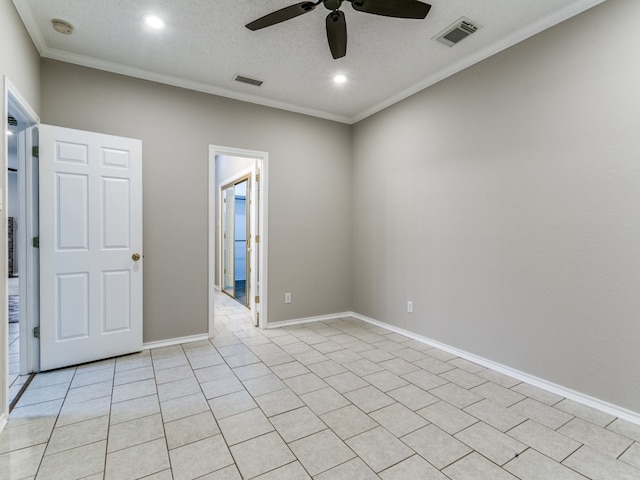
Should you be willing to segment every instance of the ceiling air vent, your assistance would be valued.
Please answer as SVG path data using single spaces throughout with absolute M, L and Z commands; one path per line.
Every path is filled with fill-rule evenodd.
M 14 126 L 12 127 L 18 126 L 18 123 L 16 119 L 12 115 L 8 115 L 8 126 Z
M 468 19 L 463 17 L 447 28 L 442 32 L 433 38 L 437 41 L 451 47 L 475 32 L 481 27 L 479 25 L 475 24 Z
M 254 86 L 259 87 L 263 84 L 263 81 L 244 76 L 240 75 L 236 75 L 234 79 L 235 81 L 247 84 Z

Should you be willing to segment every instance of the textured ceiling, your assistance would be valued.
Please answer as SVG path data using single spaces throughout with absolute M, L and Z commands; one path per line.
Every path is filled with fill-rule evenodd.
M 42 56 L 69 62 L 348 123 L 355 122 L 493 54 L 604 1 L 598 0 L 425 0 L 433 6 L 426 20 L 411 20 L 383 17 L 355 11 L 347 1 L 342 5 L 348 28 L 348 48 L 346 57 L 334 61 L 328 48 L 325 30 L 326 9 L 320 4 L 314 11 L 280 24 L 254 32 L 244 28 L 245 24 L 275 10 L 291 5 L 299 0 L 70 0 L 12 0 Z M 453 47 L 444 46 L 431 38 L 461 17 L 466 17 L 483 27 L 479 31 Z M 160 15 L 168 25 L 163 31 L 153 31 L 144 25 L 142 19 L 147 14 Z M 69 36 L 58 34 L 50 25 L 54 17 L 74 24 L 75 32 Z M 237 73 L 262 80 L 264 84 L 259 88 L 232 81 Z M 335 85 L 331 79 L 338 72 L 350 77 L 347 84 Z

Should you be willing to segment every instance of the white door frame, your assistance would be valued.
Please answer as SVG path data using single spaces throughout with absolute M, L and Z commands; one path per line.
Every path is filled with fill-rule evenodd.
M 18 257 L 20 312 L 20 375 L 39 371 L 39 340 L 33 336 L 33 328 L 39 324 L 39 249 L 33 247 L 32 238 L 39 236 L 38 175 L 38 160 L 33 160 L 32 152 L 34 131 L 37 132 L 37 127 L 31 126 L 20 133 L 20 143 L 18 147 L 18 188 L 19 218 L 23 221 L 18 226 Z
M 0 78 L 2 93 L 2 126 L 0 138 L 0 168 L 3 172 L 2 180 L 0 184 L 0 234 L 2 238 L 0 252 L 0 271 L 7 272 L 7 229 L 7 177 L 8 149 L 7 136 L 5 132 L 9 109 L 17 114 L 31 126 L 39 124 L 39 117 L 5 74 Z M 0 357 L 0 381 L 1 385 L 0 400 L 0 432 L 8 420 L 8 351 L 6 347 L 8 343 L 7 279 L 4 273 L 0 277 L 0 339 L 3 353 Z M 37 311 L 31 308 L 26 310 L 31 312 L 25 319 L 21 319 L 21 355 L 25 360 L 27 371 L 33 371 L 37 369 L 38 342 L 30 335 L 23 335 L 23 333 L 31 331 L 37 318 Z M 37 267 L 37 257 L 33 256 L 33 249 L 20 245 L 25 254 L 25 262 L 29 257 L 32 265 L 34 261 Z M 27 266 L 19 265 L 23 270 L 27 273 Z M 22 352 L 24 346 L 26 351 Z
M 268 322 L 267 309 L 267 265 L 268 239 L 267 235 L 268 189 L 268 153 L 265 152 L 214 145 L 209 145 L 209 190 L 208 199 L 209 223 L 208 230 L 209 252 L 208 275 L 208 294 L 209 298 L 208 315 L 208 333 L 211 338 L 214 333 L 214 327 L 215 307 L 214 303 L 215 275 L 218 260 L 216 256 L 215 246 L 216 238 L 216 199 L 218 195 L 215 163 L 218 155 L 250 158 L 256 160 L 258 171 L 260 175 L 259 204 L 259 211 L 257 215 L 259 222 L 259 227 L 256 234 L 261 236 L 259 246 L 260 250 L 258 270 L 260 275 L 255 283 L 259 286 L 260 303 L 254 307 L 259 319 L 258 328 L 266 328 Z
M 215 181 L 220 184 L 216 196 L 218 200 L 218 217 L 222 223 L 223 215 L 223 208 L 224 210 L 222 192 L 224 186 L 227 186 L 245 177 L 252 175 L 252 169 L 245 169 L 232 177 L 218 181 L 217 177 Z M 221 247 L 217 259 L 218 263 L 217 268 L 218 275 L 222 282 L 224 273 L 223 270 L 223 263 L 224 248 L 222 242 L 223 238 L 219 238 Z M 218 233 L 218 237 L 221 237 L 222 231 L 222 227 Z M 216 235 L 216 231 L 214 229 L 214 235 Z

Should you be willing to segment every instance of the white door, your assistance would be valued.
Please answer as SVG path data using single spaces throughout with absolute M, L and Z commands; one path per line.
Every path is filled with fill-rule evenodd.
M 250 199 L 250 216 L 251 220 L 250 231 L 252 232 L 250 250 L 251 259 L 250 266 L 250 281 L 253 291 L 248 299 L 248 304 L 251 310 L 254 325 L 259 327 L 260 305 L 260 285 L 259 281 L 260 277 L 259 273 L 260 253 L 260 210 L 260 185 L 259 181 L 260 177 L 260 173 L 257 164 L 257 159 L 252 167 L 252 172 L 250 182 L 252 186 L 250 189 L 251 194 L 246 196 Z
M 47 370 L 142 350 L 142 146 L 139 140 L 118 137 L 45 125 L 40 125 L 40 281 L 41 285 L 40 322 L 41 370 Z

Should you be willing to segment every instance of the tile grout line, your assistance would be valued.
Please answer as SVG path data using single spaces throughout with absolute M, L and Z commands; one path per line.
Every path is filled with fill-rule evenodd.
M 35 477 L 37 478 L 45 458 L 48 447 L 60 417 L 60 414 L 70 390 L 72 382 L 75 377 L 77 370 L 75 366 L 73 374 L 61 403 L 57 416 L 47 440 L 44 450 L 36 471 Z
M 109 417 L 107 425 L 107 436 L 105 444 L 105 449 L 103 465 L 103 469 L 102 473 L 103 479 L 106 478 L 107 470 L 107 462 L 109 450 L 109 438 L 111 426 L 111 417 L 113 402 L 113 394 L 115 386 L 116 371 L 117 359 L 113 362 L 113 371 L 110 400 L 109 401 L 109 411 L 108 415 Z M 74 376 L 75 379 L 75 373 Z
M 154 362 L 152 349 L 151 351 L 150 349 L 149 354 L 151 358 L 151 366 L 154 376 L 154 380 L 156 395 L 158 398 L 158 405 L 161 423 L 162 423 L 162 428 L 164 444 L 166 448 L 166 452 L 169 469 L 173 477 L 173 468 L 167 437 L 167 435 L 162 407 L 159 396 L 157 380 L 156 379 L 156 367 Z M 157 472 L 153 472 L 147 476 L 159 473 L 165 470 L 161 470 Z M 181 344 L 180 347 L 181 351 L 186 355 L 184 351 L 184 348 Z

